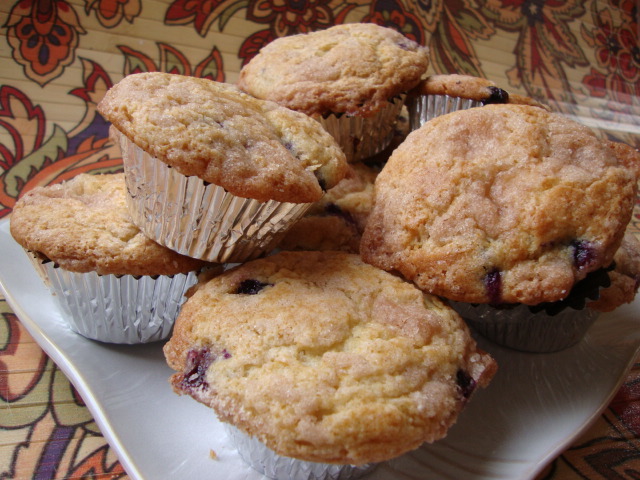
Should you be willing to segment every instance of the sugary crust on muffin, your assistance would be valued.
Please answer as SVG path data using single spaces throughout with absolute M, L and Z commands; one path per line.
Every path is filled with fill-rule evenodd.
M 589 308 L 602 312 L 610 312 L 622 305 L 633 301 L 640 285 L 640 242 L 634 233 L 628 230 L 626 232 L 621 245 L 614 257 L 615 267 L 613 271 L 609 272 L 609 276 L 611 280 L 611 286 L 600 291 L 600 296 L 598 300 L 588 303 Z
M 397 270 L 425 291 L 463 302 L 480 303 L 518 303 L 533 304 L 560 300 L 568 294 L 575 282 L 585 277 L 587 273 L 610 264 L 632 214 L 636 191 L 635 173 L 616 157 L 615 151 L 588 129 L 564 117 L 536 107 L 516 105 L 489 105 L 437 117 L 412 133 L 394 153 L 376 180 L 374 206 L 362 238 L 361 253 L 366 261 L 387 270 Z
M 63 183 L 33 189 L 20 198 L 13 209 L 10 221 L 10 231 L 15 240 L 26 249 L 57 264 L 63 269 L 80 273 L 94 271 L 101 275 L 170 275 L 197 270 L 207 263 L 181 255 L 146 238 L 132 222 L 126 204 L 126 190 L 124 177 L 122 173 L 98 175 L 81 174 Z
M 372 24 L 341 24 L 322 31 L 279 38 L 267 45 L 241 70 L 238 82 L 240 88 L 257 97 L 274 101 L 293 109 L 311 115 L 322 115 L 330 113 L 342 113 L 366 117 L 374 114 L 392 98 L 407 91 L 416 85 L 428 67 L 428 49 L 407 38 L 395 30 Z
M 426 78 L 417 85 L 410 93 L 410 95 L 444 95 L 452 97 L 456 97 L 483 102 L 490 102 L 493 98 L 495 103 L 507 103 L 509 95 L 506 91 L 497 87 L 495 83 L 487 79 L 474 76 L 458 74 L 441 74 L 439 75 L 432 75 Z
M 278 247 L 285 250 L 338 250 L 359 253 L 360 239 L 373 204 L 373 187 L 379 168 L 369 166 L 360 162 L 350 164 L 344 179 L 326 193 L 322 199 L 311 206 L 307 214 L 289 230 Z
M 363 263 L 357 255 L 338 252 L 282 252 L 276 255 L 247 263 L 201 285 L 183 307 L 170 341 L 163 347 L 168 364 L 178 372 L 170 379 L 176 393 L 187 393 L 214 409 L 221 419 L 254 436 L 281 455 L 318 462 L 359 464 L 386 460 L 444 436 L 476 386 L 487 386 L 497 367 L 491 356 L 479 350 L 459 316 L 435 297 L 425 295 L 408 282 Z M 259 287 L 250 294 L 244 290 L 247 283 Z
M 343 215 L 326 213 L 310 215 L 303 217 L 292 226 L 278 245 L 278 249 L 296 251 L 302 250 L 311 251 L 322 251 L 331 250 L 358 253 L 362 234 L 357 229 L 355 224 Z
M 98 107 L 101 114 L 138 146 L 159 160 L 175 168 L 184 175 L 201 177 L 204 181 L 221 186 L 234 195 L 263 201 L 272 200 L 297 203 L 306 203 L 318 200 L 326 189 L 336 184 L 344 175 L 346 167 L 345 157 L 333 138 L 321 128 L 317 122 L 306 116 L 273 103 L 256 99 L 238 90 L 235 86 L 203 79 L 157 72 L 128 75 L 108 91 Z

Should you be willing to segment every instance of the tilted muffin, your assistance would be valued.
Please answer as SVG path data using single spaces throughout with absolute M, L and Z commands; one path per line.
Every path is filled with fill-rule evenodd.
M 455 112 L 435 118 L 408 136 L 406 141 L 396 150 L 376 180 L 374 206 L 363 235 L 361 253 L 366 261 L 387 270 L 397 270 L 425 291 L 461 302 L 485 304 L 537 304 L 562 300 L 568 296 L 575 284 L 590 273 L 609 266 L 619 246 L 632 213 L 636 192 L 636 174 L 627 165 L 631 160 L 617 156 L 618 151 L 599 139 L 588 129 L 562 116 L 537 107 L 518 105 L 489 105 L 484 107 Z
M 440 74 L 428 76 L 408 93 L 406 102 L 411 130 L 415 130 L 431 119 L 454 111 L 494 104 L 517 104 L 535 106 L 551 111 L 550 107 L 532 98 L 525 96 L 508 92 L 497 86 L 495 82 L 485 78 L 461 74 Z
M 287 250 L 341 250 L 353 253 L 358 253 L 361 236 L 373 203 L 373 186 L 380 169 L 375 166 L 369 166 L 360 162 L 350 164 L 345 178 L 327 192 L 319 202 L 314 203 L 305 216 L 298 221 L 287 233 L 279 244 L 279 248 Z
M 430 75 L 424 79 L 409 92 L 406 100 L 411 130 L 415 130 L 431 119 L 451 112 L 496 103 L 509 103 L 509 93 L 503 89 L 498 87 L 494 82 L 484 78 L 469 75 L 457 74 L 441 74 L 439 75 Z
M 281 252 L 273 256 L 251 261 L 200 285 L 184 305 L 172 337 L 163 349 L 168 363 L 177 373 L 170 378 L 176 393 L 187 394 L 215 410 L 219 419 L 260 440 L 279 455 L 311 462 L 360 465 L 389 459 L 443 437 L 477 386 L 486 386 L 497 368 L 491 356 L 479 350 L 459 316 L 437 298 L 424 294 L 406 281 L 362 262 L 358 255 L 339 252 Z
M 403 103 L 403 95 L 418 83 L 428 67 L 428 49 L 407 38 L 395 30 L 373 24 L 356 23 L 339 25 L 321 31 L 278 38 L 267 45 L 241 70 L 238 84 L 241 89 L 259 98 L 271 100 L 316 118 L 334 135 L 350 161 L 367 158 L 384 149 L 391 139 L 394 123 Z
M 10 231 L 15 240 L 30 253 L 33 261 L 45 278 L 67 316 L 73 330 L 89 338 L 116 343 L 138 343 L 166 338 L 169 334 L 185 292 L 196 280 L 196 274 L 206 263 L 181 255 L 148 239 L 131 220 L 126 204 L 125 184 L 123 174 L 88 175 L 81 174 L 63 183 L 34 189 L 26 193 L 15 205 L 10 220 Z
M 309 117 L 273 103 L 256 99 L 238 90 L 235 86 L 203 79 L 157 72 L 127 76 L 110 89 L 98 106 L 99 111 L 119 131 L 133 219 L 149 237 L 183 254 L 211 261 L 240 261 L 259 255 L 273 246 L 277 239 L 308 207 L 344 176 L 346 167 L 344 155 L 331 136 Z

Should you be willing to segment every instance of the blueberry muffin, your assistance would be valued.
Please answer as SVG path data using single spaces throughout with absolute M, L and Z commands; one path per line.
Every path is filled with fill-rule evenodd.
M 166 338 L 169 334 L 185 292 L 196 280 L 196 273 L 205 266 L 205 262 L 181 255 L 145 237 L 131 219 L 127 208 L 124 177 L 122 173 L 99 175 L 81 174 L 63 183 L 34 189 L 25 194 L 16 204 L 10 219 L 10 231 L 15 240 L 27 251 L 53 291 L 68 319 L 73 330 L 89 338 L 116 343 L 138 343 Z
M 267 45 L 241 70 L 238 84 L 241 89 L 259 98 L 268 99 L 316 118 L 334 135 L 350 161 L 367 158 L 384 149 L 390 142 L 395 121 L 403 103 L 404 94 L 418 83 L 428 67 L 428 50 L 392 29 L 372 24 L 341 24 L 322 31 L 279 38 Z
M 509 93 L 498 86 L 493 82 L 484 78 L 459 74 L 441 74 L 428 76 L 409 92 L 406 100 L 411 130 L 415 130 L 431 119 L 451 112 L 496 103 L 509 103 Z
M 119 133 L 133 219 L 149 237 L 185 255 L 216 262 L 241 261 L 269 250 L 284 231 L 330 188 L 343 178 L 346 170 L 345 157 L 332 137 L 310 118 L 271 102 L 256 99 L 227 84 L 192 77 L 153 72 L 127 76 L 107 92 L 97 108 Z
M 373 203 L 373 186 L 380 169 L 375 166 L 369 166 L 360 162 L 350 164 L 346 177 L 327 192 L 323 199 L 313 205 L 304 217 L 299 220 L 287 233 L 280 243 L 279 248 L 286 250 L 340 250 L 358 254 L 362 234 Z
M 609 267 L 631 217 L 636 193 L 636 172 L 627 165 L 638 161 L 630 158 L 598 138 L 588 129 L 562 116 L 537 107 L 521 105 L 489 105 L 437 117 L 409 135 L 406 140 L 393 154 L 376 180 L 374 205 L 362 238 L 361 253 L 366 261 L 383 269 L 397 271 L 425 291 L 459 302 L 474 304 L 521 304 L 532 305 L 560 301 L 569 296 L 574 286 L 592 272 Z
M 497 368 L 491 356 L 479 350 L 460 317 L 437 298 L 424 294 L 406 281 L 362 262 L 359 256 L 342 252 L 283 252 L 244 264 L 200 285 L 184 305 L 172 337 L 163 349 L 169 366 L 177 372 L 170 378 L 174 390 L 213 408 L 220 419 L 260 441 L 279 455 L 304 461 L 348 465 L 368 464 L 383 461 L 443 437 L 477 387 L 487 385 Z

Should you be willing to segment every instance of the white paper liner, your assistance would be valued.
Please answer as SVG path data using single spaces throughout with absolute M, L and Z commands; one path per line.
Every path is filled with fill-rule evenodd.
M 256 258 L 275 247 L 288 228 L 306 212 L 312 203 L 290 203 L 273 201 L 261 202 L 232 195 L 219 186 L 207 183 L 195 176 L 187 177 L 139 148 L 124 135 L 120 135 L 127 189 L 127 204 L 134 223 L 140 228 L 147 237 L 183 255 L 218 263 L 241 262 Z
M 228 423 L 223 423 L 226 432 L 242 459 L 253 468 L 269 478 L 277 480 L 347 480 L 360 478 L 374 470 L 377 464 L 353 465 L 342 465 L 310 462 L 282 456 L 275 453 L 254 437 L 248 435 Z
M 313 117 L 320 122 L 328 133 L 332 135 L 344 153 L 348 162 L 354 162 L 364 160 L 373 156 L 385 149 L 391 142 L 395 133 L 395 124 L 404 104 L 405 95 L 399 95 L 388 102 L 386 106 L 371 117 L 350 116 L 345 114 L 337 115 L 332 114 L 325 117 L 321 116 Z
M 75 332 L 90 339 L 108 343 L 125 344 L 136 344 L 152 342 L 167 339 L 170 334 L 184 299 L 185 292 L 198 281 L 195 272 L 165 276 L 99 275 L 94 272 L 82 273 L 73 272 L 57 267 L 51 260 L 44 263 L 33 255 L 29 254 L 31 260 L 52 293 L 71 329 Z
M 410 96 L 406 101 L 406 105 L 408 113 L 410 131 L 418 129 L 428 121 L 436 117 L 456 111 L 482 106 L 483 102 L 479 101 L 457 97 L 453 97 L 446 95 L 420 95 L 416 96 Z
M 587 308 L 580 310 L 567 308 L 554 315 L 549 315 L 544 310 L 533 313 L 527 305 L 518 305 L 511 308 L 498 308 L 485 304 L 472 304 L 450 301 L 451 305 L 468 323 L 472 327 L 482 335 L 500 345 L 521 351 L 545 353 L 563 350 L 577 344 L 584 336 L 599 315 L 597 311 Z

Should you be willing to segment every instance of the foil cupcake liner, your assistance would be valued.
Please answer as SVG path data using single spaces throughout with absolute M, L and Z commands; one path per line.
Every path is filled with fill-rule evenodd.
M 185 292 L 198 281 L 196 272 L 166 276 L 99 275 L 94 272 L 82 273 L 72 272 L 59 267 L 50 261 L 44 262 L 29 254 L 31 260 L 53 295 L 71 329 L 75 332 L 90 339 L 107 343 L 124 344 L 139 344 L 163 340 L 169 337 L 184 299 Z
M 410 131 L 418 129 L 428 121 L 436 117 L 460 110 L 483 106 L 483 102 L 459 97 L 453 97 L 446 95 L 418 95 L 416 96 L 411 96 L 406 100 L 406 104 L 409 120 L 409 125 Z
M 120 135 L 127 189 L 127 204 L 133 221 L 148 238 L 181 254 L 195 258 L 218 263 L 242 262 L 258 257 L 274 248 L 289 227 L 307 211 L 312 203 L 290 203 L 273 201 L 261 202 L 236 196 L 219 186 L 207 183 L 195 176 L 187 177 L 139 148 L 124 135 Z
M 224 427 L 228 436 L 242 459 L 254 469 L 271 479 L 278 480 L 349 480 L 363 477 L 374 470 L 377 464 L 353 465 L 344 465 L 310 462 L 282 456 L 275 453 L 254 437 L 248 435 L 232 425 L 224 423 Z
M 468 324 L 482 335 L 497 344 L 517 350 L 529 352 L 546 353 L 563 350 L 577 344 L 584 336 L 599 315 L 597 311 L 586 308 L 579 310 L 567 308 L 554 315 L 550 315 L 543 310 L 534 312 L 528 305 L 518 305 L 498 308 L 487 304 L 471 304 L 451 301 L 451 306 L 466 320 Z
M 313 117 L 322 124 L 326 131 L 332 135 L 344 153 L 349 163 L 367 159 L 379 153 L 389 146 L 395 134 L 395 125 L 404 105 L 405 95 L 400 95 L 389 100 L 386 106 L 371 117 L 350 116 L 345 114 L 332 114 L 325 116 Z

